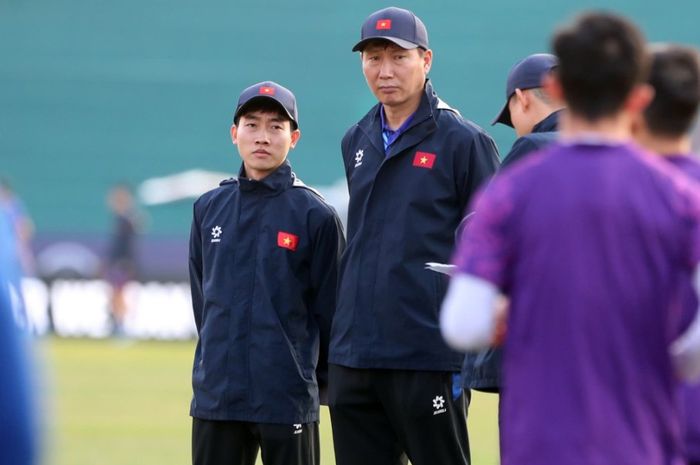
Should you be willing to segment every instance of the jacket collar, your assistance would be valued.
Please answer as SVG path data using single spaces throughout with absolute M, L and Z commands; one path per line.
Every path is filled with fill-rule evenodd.
M 535 125 L 533 126 L 532 133 L 551 132 L 557 131 L 558 125 L 559 116 L 562 110 L 557 110 L 549 115 L 544 119 Z
M 276 170 L 260 181 L 254 180 L 246 177 L 245 168 L 244 164 L 241 164 L 238 177 L 239 186 L 242 191 L 249 191 L 260 190 L 279 193 L 292 186 L 294 181 L 294 174 L 291 170 L 291 166 L 286 159 Z
M 416 145 L 437 127 L 434 111 L 437 108 L 439 100 L 429 80 L 426 78 L 423 94 L 417 110 L 416 110 L 410 123 L 403 134 L 390 146 L 386 156 L 390 157 L 401 152 L 411 146 Z M 359 128 L 365 133 L 376 150 L 383 154 L 385 153 L 383 144 L 381 120 L 381 103 L 377 103 L 362 119 L 358 124 Z

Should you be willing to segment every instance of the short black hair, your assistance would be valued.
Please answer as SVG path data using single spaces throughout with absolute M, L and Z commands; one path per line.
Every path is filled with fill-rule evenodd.
M 234 120 L 234 124 L 238 126 L 238 121 L 241 117 L 253 112 L 260 111 L 264 113 L 275 113 L 283 119 L 290 122 L 290 127 L 292 131 L 296 130 L 298 128 L 296 123 L 292 120 L 283 108 L 279 103 L 269 98 L 253 98 L 240 109 L 240 112 Z
M 656 134 L 676 137 L 685 135 L 690 131 L 700 103 L 700 60 L 697 50 L 692 48 L 678 45 L 669 45 L 662 48 L 656 47 L 651 54 L 651 68 L 648 82 L 655 89 L 655 96 L 650 105 L 645 109 L 644 118 L 650 131 Z
M 618 112 L 631 91 L 637 85 L 645 81 L 648 71 L 648 59 L 645 49 L 645 40 L 640 30 L 632 23 L 623 17 L 607 12 L 590 12 L 578 16 L 572 24 L 557 31 L 552 40 L 552 47 L 559 60 L 559 65 L 555 72 L 558 76 L 569 110 L 591 121 L 595 121 Z
M 393 45 L 398 47 L 403 48 L 397 44 L 389 39 L 377 38 L 378 39 L 373 39 L 369 41 L 364 45 L 360 51 L 361 55 L 367 47 L 377 47 L 386 48 Z M 422 58 L 427 50 L 421 46 L 419 46 L 414 49 L 418 50 L 419 56 Z M 412 49 L 404 49 L 407 50 L 414 50 Z

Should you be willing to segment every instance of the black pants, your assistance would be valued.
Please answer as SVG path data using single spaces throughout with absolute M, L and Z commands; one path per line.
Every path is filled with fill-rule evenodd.
M 254 465 L 260 448 L 262 455 L 262 460 L 265 465 L 316 465 L 320 462 L 319 436 L 318 423 L 290 425 L 253 423 L 232 421 L 212 421 L 193 418 L 192 439 L 192 465 Z
M 413 465 L 465 465 L 469 463 L 470 455 L 466 424 L 466 406 L 469 400 L 463 393 L 460 385 L 453 386 L 453 374 L 449 372 L 436 372 L 401 370 L 356 369 L 335 365 L 329 365 L 329 400 L 336 460 L 336 465 L 391 465 L 406 464 L 409 459 Z

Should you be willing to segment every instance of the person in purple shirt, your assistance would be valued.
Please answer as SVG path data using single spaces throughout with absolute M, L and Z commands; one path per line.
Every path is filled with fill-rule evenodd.
M 691 153 L 691 131 L 693 122 L 697 115 L 700 102 L 700 59 L 696 49 L 676 45 L 655 47 L 652 53 L 652 63 L 648 82 L 654 89 L 654 98 L 651 103 L 640 116 L 633 127 L 636 140 L 646 148 L 660 155 L 695 181 L 700 182 L 700 162 Z M 686 452 L 690 465 L 700 465 L 700 385 L 687 385 L 683 387 L 682 398 L 683 413 L 685 422 L 685 438 Z M 697 308 L 699 301 L 689 285 L 685 290 L 686 309 L 691 312 Z
M 677 377 L 700 376 L 700 320 L 685 321 L 679 291 L 690 284 L 700 261 L 700 194 L 688 179 L 630 142 L 631 121 L 650 101 L 653 93 L 645 82 L 648 66 L 643 36 L 632 23 L 611 13 L 586 13 L 555 34 L 552 45 L 560 64 L 555 73 L 544 81 L 551 97 L 564 100 L 568 109 L 560 121 L 561 140 L 500 174 L 477 197 L 474 218 L 462 236 L 454 260 L 457 268 L 441 311 L 441 328 L 446 341 L 455 348 L 470 350 L 490 345 L 505 325 L 503 367 L 501 458 L 502 465 L 676 465 L 684 462 L 677 394 Z M 496 310 L 500 293 L 510 298 L 507 312 Z

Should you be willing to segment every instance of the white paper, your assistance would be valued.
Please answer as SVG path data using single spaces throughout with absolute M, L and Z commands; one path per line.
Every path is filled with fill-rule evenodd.
M 426 265 L 425 269 L 426 269 L 447 275 L 452 276 L 455 272 L 457 268 L 456 265 L 438 263 L 436 262 L 426 262 L 425 265 Z

